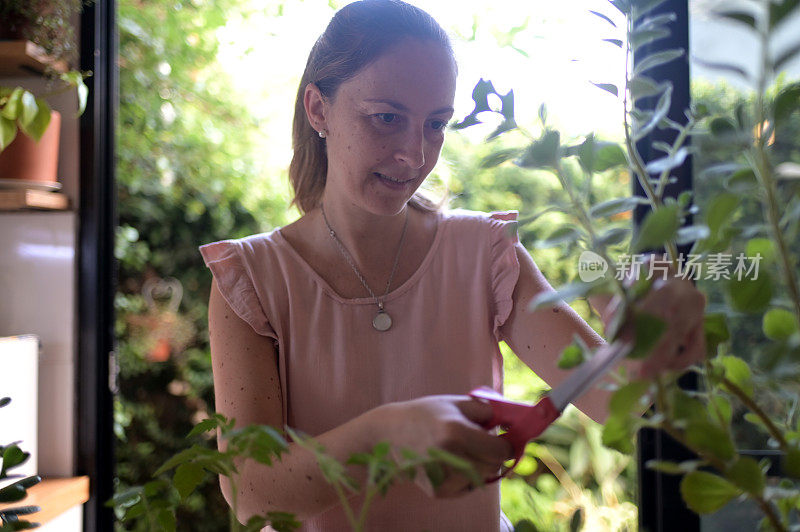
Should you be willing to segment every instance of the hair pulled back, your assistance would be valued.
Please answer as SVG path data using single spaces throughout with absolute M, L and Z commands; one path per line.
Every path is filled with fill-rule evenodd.
M 308 121 L 304 106 L 305 87 L 310 83 L 314 83 L 325 97 L 333 99 L 340 85 L 354 76 L 361 70 L 376 60 L 395 44 L 409 37 L 441 44 L 453 55 L 448 35 L 434 19 L 425 11 L 400 0 L 360 0 L 347 5 L 337 12 L 311 50 L 297 93 L 292 131 L 293 155 L 289 169 L 289 178 L 295 193 L 293 203 L 304 213 L 316 208 L 319 204 L 325 187 L 327 167 L 326 143 Z M 436 206 L 425 197 L 416 194 L 411 201 L 416 206 L 429 209 Z

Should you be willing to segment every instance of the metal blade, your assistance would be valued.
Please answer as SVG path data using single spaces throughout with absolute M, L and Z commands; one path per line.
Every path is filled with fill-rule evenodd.
M 629 342 L 623 342 L 618 340 L 611 344 L 606 344 L 597 349 L 593 357 L 577 368 L 560 384 L 550 391 L 548 395 L 556 408 L 561 411 L 584 393 L 631 351 L 633 344 Z

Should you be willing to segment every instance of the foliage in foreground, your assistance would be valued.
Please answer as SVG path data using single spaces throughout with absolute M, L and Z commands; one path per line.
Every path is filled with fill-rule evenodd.
M 570 198 L 567 205 L 553 207 L 568 214 L 573 221 L 554 230 L 548 241 L 554 245 L 578 246 L 591 251 L 590 257 L 613 274 L 618 269 L 609 249 L 628 242 L 628 258 L 663 247 L 676 274 L 692 278 L 705 267 L 717 273 L 715 280 L 724 286 L 724 299 L 711 307 L 704 321 L 708 357 L 703 367 L 695 369 L 702 380 L 702 390 L 681 390 L 673 375 L 653 383 L 621 379 L 609 405 L 611 414 L 603 430 L 603 443 L 622 452 L 632 453 L 632 436 L 642 426 L 662 429 L 698 456 L 682 463 L 653 462 L 647 466 L 667 474 L 682 475 L 681 494 L 690 508 L 701 515 L 715 512 L 737 498 L 750 500 L 763 512 L 762 528 L 789 530 L 800 509 L 800 427 L 796 416 L 797 379 L 796 361 L 800 358 L 800 289 L 797 278 L 798 255 L 790 237 L 800 232 L 800 168 L 795 137 L 788 136 L 791 115 L 800 109 L 800 83 L 770 85 L 790 59 L 800 54 L 800 43 L 776 53 L 771 37 L 799 8 L 798 1 L 763 2 L 750 9 L 716 14 L 745 26 L 757 37 L 763 52 L 760 72 L 751 73 L 733 64 L 711 64 L 707 66 L 738 74 L 753 85 L 754 95 L 719 116 L 698 105 L 677 120 L 669 115 L 673 84 L 653 80 L 645 72 L 683 57 L 683 50 L 666 50 L 650 55 L 627 72 L 625 88 L 598 82 L 599 88 L 625 100 L 625 150 L 597 143 L 591 135 L 578 144 L 563 144 L 559 132 L 547 125 L 545 107 L 540 110 L 541 130 L 527 146 L 495 158 L 496 165 L 512 159 L 519 167 L 551 171 Z M 671 198 L 667 191 L 675 172 L 692 152 L 686 142 L 690 137 L 720 146 L 715 153 L 727 150 L 729 158 L 713 168 L 729 191 L 717 194 L 702 213 L 693 203 L 690 191 Z M 647 284 L 623 285 L 617 277 L 599 275 L 593 280 L 572 283 L 534 302 L 534 308 L 598 293 L 612 293 L 621 296 L 635 325 L 637 345 L 632 356 L 642 356 L 660 337 L 664 325 L 656 318 L 636 311 L 633 304 Z M 627 41 L 609 41 L 626 49 L 627 62 L 638 49 L 670 34 L 671 13 L 652 14 L 650 10 L 662 2 L 611 1 L 611 5 L 626 17 Z M 622 197 L 599 203 L 591 201 L 593 169 L 607 162 L 613 153 L 612 165 L 627 166 L 645 191 L 646 198 Z M 734 413 L 744 411 L 744 419 L 767 437 L 769 444 L 782 452 L 780 473 L 771 473 L 769 461 L 758 461 L 739 451 L 732 427 Z M 748 346 L 730 342 L 729 319 L 742 314 L 760 318 L 763 335 L 758 342 L 766 345 L 758 358 L 747 357 Z M 644 204 L 650 209 L 636 235 L 606 222 L 612 216 Z M 465 128 L 477 122 L 477 114 L 491 110 L 486 97 L 495 91 L 490 82 L 481 81 L 474 91 L 475 111 L 457 126 Z M 761 404 L 765 392 L 777 389 L 782 396 L 796 398 L 789 408 L 768 412 Z M 561 367 L 573 367 L 592 354 L 579 341 L 563 351 Z M 504 118 L 495 135 L 517 128 L 512 103 L 504 100 L 498 112 Z M 760 269 L 731 262 L 719 266 L 720 257 L 725 254 L 765 261 Z M 646 162 L 639 142 L 647 142 L 663 156 Z M 655 130 L 672 130 L 671 142 L 649 140 Z M 754 205 L 761 218 L 737 218 L 738 212 Z M 652 399 L 657 408 L 642 419 L 637 413 Z M 612 322 L 607 333 L 613 340 L 620 325 Z M 687 246 L 689 261 L 678 253 L 678 246 Z M 615 24 L 609 16 L 595 12 L 606 23 Z M 641 105 L 648 97 L 656 104 L 649 107 Z M 690 225 L 692 215 L 703 221 Z

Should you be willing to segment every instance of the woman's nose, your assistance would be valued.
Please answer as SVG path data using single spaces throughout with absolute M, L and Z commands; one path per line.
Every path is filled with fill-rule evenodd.
M 395 154 L 395 159 L 416 170 L 425 165 L 424 142 L 424 134 L 420 131 L 409 131 L 403 137 L 402 142 Z

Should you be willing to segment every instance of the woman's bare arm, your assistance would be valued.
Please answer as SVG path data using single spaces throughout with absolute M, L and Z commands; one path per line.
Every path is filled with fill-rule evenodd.
M 470 400 L 468 396 L 428 396 L 422 398 L 379 406 L 314 438 L 326 448 L 326 453 L 343 463 L 351 454 L 370 451 L 378 441 L 388 441 L 398 448 L 407 448 L 423 453 L 430 447 L 443 448 L 470 461 L 484 477 L 492 476 L 512 452 L 508 443 L 488 433 L 479 425 L 492 417 L 491 407 Z M 281 429 L 284 425 L 277 356 L 272 339 L 259 335 L 230 308 L 214 282 L 212 286 L 209 308 L 209 326 L 217 412 L 236 420 L 237 427 L 253 424 L 267 424 Z M 268 467 L 249 460 L 239 465 L 237 516 L 243 523 L 253 515 L 264 515 L 270 511 L 287 511 L 303 520 L 335 505 L 339 498 L 323 477 L 312 454 L 296 444 L 291 444 L 281 460 Z M 447 497 L 459 494 L 469 483 L 465 476 L 453 475 L 433 492 L 429 491 L 432 496 Z M 365 479 L 365 468 L 349 466 L 348 473 L 362 485 Z M 226 500 L 232 505 L 231 486 L 226 477 L 220 477 L 221 489 Z

